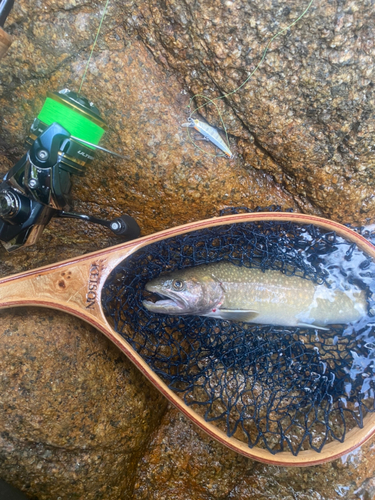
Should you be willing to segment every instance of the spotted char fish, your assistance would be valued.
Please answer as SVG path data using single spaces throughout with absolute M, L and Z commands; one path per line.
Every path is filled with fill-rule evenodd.
M 251 323 L 298 327 L 320 328 L 324 329 L 331 324 L 345 324 L 357 321 L 367 314 L 366 292 L 353 285 L 347 290 L 343 288 L 326 286 L 298 276 L 290 276 L 276 270 L 263 271 L 257 268 L 240 267 L 227 261 L 197 266 L 162 275 L 146 284 L 146 290 L 155 293 L 163 299 L 154 302 L 147 300 L 142 303 L 151 312 L 176 315 L 198 315 Z

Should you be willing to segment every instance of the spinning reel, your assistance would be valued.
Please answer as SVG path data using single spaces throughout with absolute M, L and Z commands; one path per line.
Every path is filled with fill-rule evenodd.
M 61 217 L 74 218 L 102 225 L 106 227 L 126 241 L 136 238 L 141 234 L 138 224 L 132 217 L 124 215 L 111 221 L 102 220 L 92 216 L 70 212 L 71 200 L 71 175 L 84 176 L 86 165 L 94 159 L 95 148 L 120 156 L 97 145 L 107 127 L 97 108 L 85 98 L 66 89 L 56 93 L 49 93 L 41 112 L 32 124 L 26 143 L 29 150 L 9 171 L 0 184 L 0 241 L 9 252 L 24 246 L 28 246 L 35 243 L 52 217 Z

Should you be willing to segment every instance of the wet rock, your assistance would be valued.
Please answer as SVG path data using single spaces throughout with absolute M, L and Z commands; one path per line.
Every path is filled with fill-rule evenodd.
M 256 167 L 257 163 L 292 195 L 301 210 L 311 210 L 341 221 L 348 222 L 374 216 L 373 180 L 374 92 L 373 86 L 374 68 L 372 62 L 374 55 L 374 14 L 372 2 L 314 3 L 305 17 L 284 36 L 275 38 L 261 67 L 240 91 L 230 94 L 245 81 L 261 60 L 266 45 L 270 39 L 299 16 L 307 6 L 299 1 L 284 2 L 215 2 L 204 0 L 196 2 L 193 10 L 188 3 L 151 1 L 139 4 L 130 0 L 125 3 L 128 15 L 125 23 L 135 29 L 154 56 L 177 71 L 190 92 L 213 99 L 229 93 L 224 100 L 216 101 L 225 119 L 229 134 L 235 138 L 241 157 L 241 165 Z M 215 106 L 199 109 L 212 124 L 221 125 Z M 197 98 L 198 107 L 207 102 Z
M 87 499 L 118 498 L 129 498 L 133 488 L 133 475 L 151 433 L 158 425 L 166 406 L 164 398 L 147 382 L 127 359 L 101 334 L 91 327 L 75 318 L 53 311 L 30 308 L 0 312 L 0 463 L 1 477 L 38 500 L 83 498 Z
M 111 217 L 126 212 L 136 217 L 144 234 L 182 223 L 217 215 L 222 207 L 229 205 L 266 206 L 274 203 L 287 207 L 296 207 L 293 198 L 263 170 L 242 164 L 239 158 L 231 162 L 224 158 L 213 158 L 202 153 L 191 144 L 186 130 L 180 126 L 188 116 L 186 106 L 189 100 L 185 86 L 179 83 L 175 73 L 160 66 L 151 52 L 137 38 L 135 33 L 114 25 L 124 11 L 122 4 L 113 4 L 99 46 L 94 53 L 89 71 L 82 90 L 100 109 L 110 128 L 102 145 L 127 156 L 127 161 L 98 153 L 99 160 L 88 168 L 85 178 L 74 178 L 73 196 L 77 201 L 75 209 Z M 3 110 L 0 133 L 10 152 L 17 147 L 18 158 L 22 151 L 20 146 L 34 117 L 38 115 L 48 90 L 58 90 L 65 87 L 78 91 L 94 33 L 92 29 L 87 34 L 85 54 L 70 55 L 61 63 L 60 49 L 52 43 L 49 48 L 48 65 L 55 65 L 45 70 L 31 63 L 29 69 L 22 64 L 21 42 L 16 41 L 13 56 L 17 62 L 11 60 L 12 52 L 4 61 L 0 105 Z M 47 9 L 43 25 L 49 29 L 52 22 L 62 34 L 70 25 L 69 38 L 74 40 L 77 31 L 82 38 L 82 28 L 69 21 L 74 11 L 61 11 L 58 16 Z M 39 19 L 31 17 L 24 21 L 27 34 Z M 92 8 L 93 19 L 98 23 L 100 14 Z M 208 145 L 208 154 L 215 154 L 216 150 Z
M 143 234 L 216 215 L 224 206 L 265 206 L 274 204 L 347 222 L 362 222 L 375 216 L 374 179 L 374 12 L 371 0 L 314 3 L 304 19 L 273 42 L 263 64 L 241 91 L 216 102 L 226 126 L 235 160 L 213 157 L 218 152 L 211 144 L 192 143 L 181 125 L 189 115 L 189 98 L 198 93 L 212 99 L 240 86 L 257 65 L 270 38 L 298 17 L 305 6 L 301 2 L 225 1 L 200 0 L 192 5 L 187 2 L 112 0 L 81 92 L 97 105 L 110 127 L 101 144 L 128 157 L 124 160 L 99 153 L 82 178 L 73 177 L 74 210 L 110 219 L 127 212 L 138 220 Z M 35 498 L 141 498 L 211 499 L 294 498 L 305 499 L 367 498 L 372 489 L 374 442 L 344 460 L 308 469 L 271 468 L 240 457 L 212 441 L 172 410 L 159 425 L 166 403 L 103 336 L 78 320 L 55 312 L 34 309 L 25 313 L 14 311 L 0 313 L 1 384 L 0 431 L 1 476 Z M 82 0 L 17 1 L 5 28 L 16 39 L 0 65 L 0 174 L 4 174 L 24 153 L 23 143 L 33 120 L 42 108 L 47 91 L 78 90 L 105 3 Z M 120 240 L 101 227 L 70 220 L 52 220 L 36 245 L 10 255 L 0 248 L 0 277 L 116 244 Z M 211 125 L 222 126 L 216 107 L 210 105 L 198 111 Z M 198 97 L 197 106 L 208 101 Z
M 134 498 L 141 500 L 159 500 L 170 498 L 185 500 L 220 500 L 224 498 L 229 500 L 261 500 L 272 499 L 327 500 L 372 498 L 371 493 L 373 486 L 375 446 L 374 439 L 356 451 L 336 461 L 318 466 L 303 468 L 286 468 L 258 463 L 227 450 L 200 431 L 189 421 L 172 408 L 163 418 L 160 425 L 139 465 L 135 483 Z

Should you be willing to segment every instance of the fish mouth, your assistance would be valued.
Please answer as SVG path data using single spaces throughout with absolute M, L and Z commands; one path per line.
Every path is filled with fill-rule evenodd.
M 159 291 L 153 290 L 151 286 L 146 287 L 147 292 L 152 292 L 147 294 L 149 300 L 144 300 L 143 304 L 145 308 L 152 312 L 177 313 L 183 313 L 186 309 L 186 305 L 184 300 L 180 297 L 175 297 L 171 292 L 171 295 L 164 294 Z
M 149 301 L 150 300 L 145 300 L 144 299 L 143 304 L 146 308 L 147 309 L 152 312 L 169 312 L 173 310 L 179 311 L 178 310 L 184 311 L 182 310 L 184 310 L 181 304 L 178 303 L 173 300 L 169 299 L 163 299 L 155 302 Z

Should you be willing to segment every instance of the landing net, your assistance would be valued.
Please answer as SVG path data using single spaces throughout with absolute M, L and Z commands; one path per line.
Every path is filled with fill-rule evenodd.
M 331 232 L 324 231 L 313 225 L 301 225 L 291 222 L 248 222 L 220 226 L 188 233 L 152 244 L 138 251 L 115 268 L 107 280 L 102 295 L 103 308 L 115 331 L 122 335 L 161 379 L 198 413 L 228 434 L 245 442 L 250 447 L 259 446 L 274 454 L 287 450 L 296 455 L 302 450 L 313 449 L 319 453 L 327 442 L 335 440 L 343 442 L 348 431 L 357 426 L 362 428 L 364 416 L 374 410 L 375 327 L 371 316 L 375 310 L 373 295 L 374 290 L 375 266 L 371 258 L 353 244 Z M 328 332 L 311 329 L 245 324 L 203 317 L 185 316 L 178 317 L 151 313 L 141 303 L 147 296 L 145 284 L 163 272 L 215 262 L 227 260 L 238 266 L 278 270 L 288 275 L 297 275 L 318 284 L 340 282 L 340 286 L 355 284 L 367 291 L 369 315 L 354 326 L 333 325 Z

